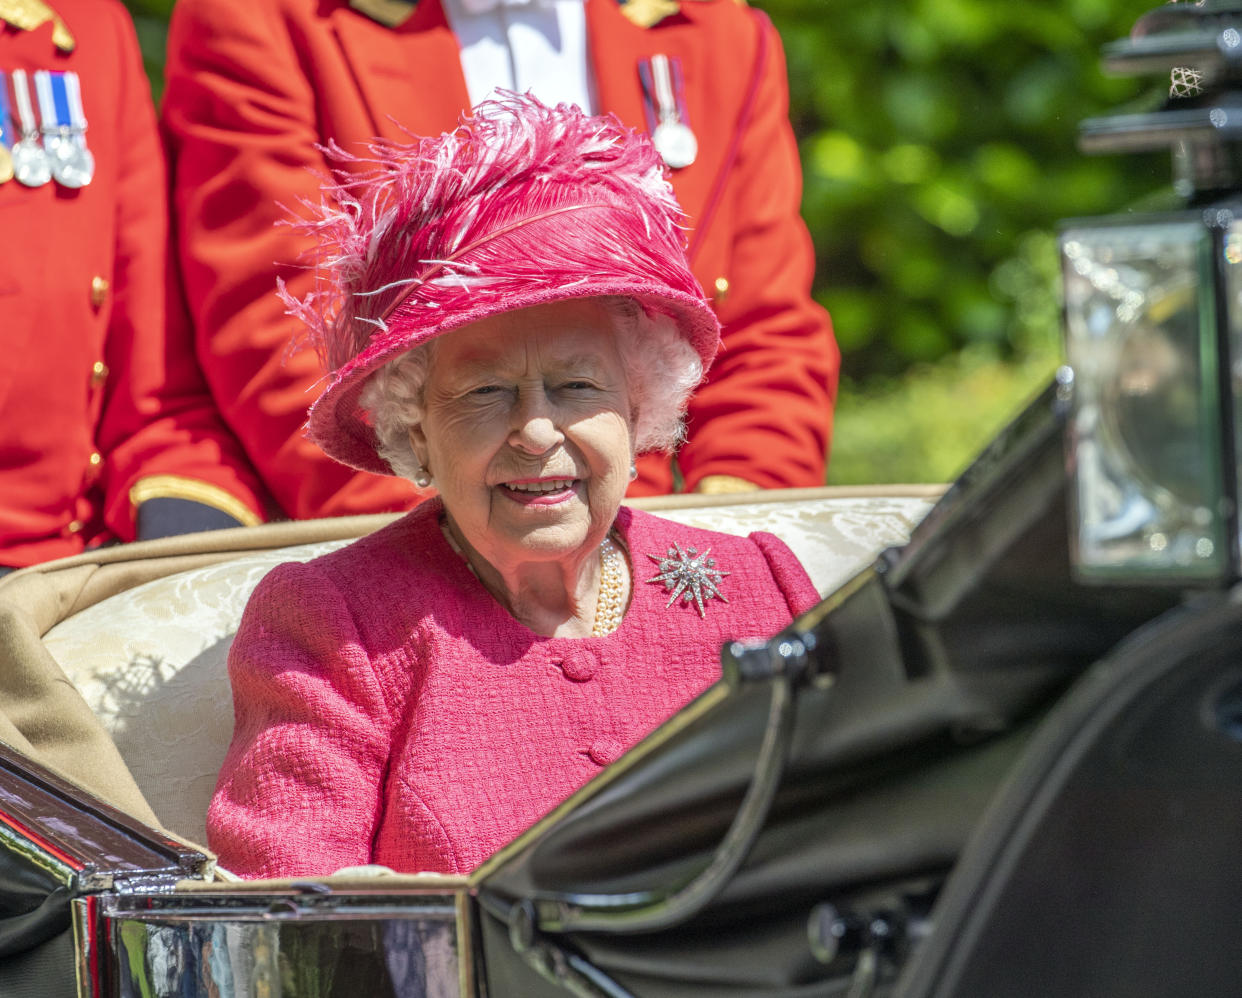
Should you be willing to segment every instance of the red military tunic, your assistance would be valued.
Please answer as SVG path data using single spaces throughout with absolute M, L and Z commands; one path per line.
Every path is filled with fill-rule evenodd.
M 420 0 L 412 15 L 396 28 L 385 27 L 337 0 L 179 0 L 171 24 L 164 115 L 174 166 L 180 256 L 202 361 L 219 404 L 286 513 L 297 517 L 400 507 L 414 497 L 408 484 L 335 468 L 302 435 L 305 411 L 323 374 L 310 352 L 288 353 L 297 329 L 272 290 L 277 274 L 300 296 L 313 276 L 295 262 L 306 259 L 312 241 L 279 224 L 302 198 L 316 199 L 326 163 L 316 146 L 332 139 L 354 153 L 375 134 L 397 141 L 450 130 L 469 103 L 457 44 L 438 0 Z M 633 128 L 648 128 L 638 64 L 658 52 L 680 60 L 689 122 L 698 140 L 697 160 L 670 177 L 691 222 L 690 257 L 696 276 L 716 301 L 723 328 L 723 350 L 689 408 L 689 438 L 677 457 L 688 490 L 710 475 L 738 476 L 765 487 L 822 485 L 840 357 L 825 313 L 808 296 L 814 262 L 809 236 L 799 216 L 800 170 L 789 120 L 781 43 L 766 17 L 731 0 L 697 0 L 648 29 L 631 23 L 615 0 L 586 0 L 588 48 L 599 111 L 612 111 Z M 667 459 L 646 458 L 632 494 L 670 491 L 673 480 Z
M 157 496 L 192 499 L 222 510 L 241 522 L 257 522 L 261 505 L 258 479 L 215 411 L 188 339 L 177 340 L 166 330 L 167 220 L 164 165 L 150 92 L 128 13 L 114 0 L 54 0 L 64 33 L 50 19 L 29 31 L 0 23 L 0 68 L 9 82 L 14 69 L 77 72 L 96 172 L 88 186 L 74 190 L 52 182 L 33 189 L 10 179 L 0 187 L 0 327 L 5 362 L 0 365 L 0 566 L 18 567 L 81 551 L 86 544 L 114 538 L 134 539 L 136 504 Z M 34 4 L 36 19 L 53 13 Z

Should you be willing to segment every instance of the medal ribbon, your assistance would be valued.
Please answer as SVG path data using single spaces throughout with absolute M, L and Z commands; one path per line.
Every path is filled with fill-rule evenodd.
M 7 148 L 12 147 L 12 132 L 10 128 L 10 117 L 11 113 L 8 90 L 7 74 L 0 70 L 0 144 Z
M 29 84 L 25 70 L 17 69 L 12 72 L 13 91 L 16 102 L 20 129 L 23 137 L 36 135 L 38 131 L 38 126 L 31 100 Z
M 62 123 L 67 119 L 61 117 L 53 91 L 51 83 L 51 74 L 46 70 L 38 70 L 33 73 L 41 123 L 41 129 L 44 135 L 53 135 L 61 131 L 63 127 Z
M 82 105 L 79 79 L 75 72 L 56 72 L 41 70 L 36 72 L 35 79 L 44 134 L 56 132 L 72 137 L 76 145 L 84 147 L 83 134 L 87 128 Z
M 7 81 L 5 73 L 0 70 L 0 184 L 6 183 L 15 176 L 15 170 L 10 149 L 12 130 L 10 126 L 9 109 L 9 104 L 7 92 Z
M 83 137 L 87 127 L 87 121 L 85 117 L 79 78 L 76 72 L 68 71 L 62 74 L 62 85 L 64 89 L 67 108 L 66 120 L 70 123 L 80 144 L 84 144 Z
M 684 95 L 684 81 L 680 59 L 662 54 L 657 54 L 648 59 L 639 60 L 639 73 L 644 95 L 644 102 L 649 132 L 653 133 L 658 125 L 665 122 L 678 122 L 689 124 Z

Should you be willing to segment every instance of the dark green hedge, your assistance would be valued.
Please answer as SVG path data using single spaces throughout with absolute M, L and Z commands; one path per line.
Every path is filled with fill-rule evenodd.
M 858 379 L 901 371 L 914 362 L 935 360 L 968 344 L 995 344 L 1002 352 L 1025 349 L 1027 336 L 1044 334 L 1052 298 L 1039 262 L 1030 260 L 1029 234 L 1051 231 L 1061 217 L 1114 211 L 1168 182 L 1167 156 L 1120 160 L 1084 158 L 1076 149 L 1076 123 L 1153 89 L 1153 82 L 1106 79 L 1097 67 L 1099 46 L 1128 32 L 1136 17 L 1156 5 L 1142 0 L 915 0 L 873 3 L 829 0 L 764 0 L 787 45 L 794 121 L 801 140 L 805 179 L 804 211 L 818 250 L 817 296 L 833 311 L 849 374 Z

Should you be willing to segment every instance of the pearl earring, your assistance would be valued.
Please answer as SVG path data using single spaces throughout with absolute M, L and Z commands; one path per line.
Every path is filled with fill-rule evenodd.
M 417 487 L 425 489 L 431 486 L 432 482 L 432 477 L 430 473 L 427 469 L 420 467 L 413 476 L 414 483 Z
M 638 475 L 638 471 L 635 463 L 631 463 L 629 471 L 629 477 L 631 481 L 635 480 Z

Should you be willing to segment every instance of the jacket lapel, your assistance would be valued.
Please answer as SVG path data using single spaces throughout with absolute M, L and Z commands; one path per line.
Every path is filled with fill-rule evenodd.
M 349 8 L 341 7 L 333 12 L 333 28 L 371 116 L 370 133 L 396 142 L 409 142 L 412 136 L 434 136 L 454 127 L 461 113 L 469 107 L 469 98 L 462 73 L 456 40 L 438 0 L 420 0 L 412 16 L 397 28 L 386 27 Z
M 640 28 L 624 17 L 616 0 L 588 0 L 586 5 L 589 60 L 596 87 L 597 111 L 615 113 L 625 125 L 643 132 L 647 131 L 644 109 L 638 74 L 638 61 L 652 51 L 647 29 Z

